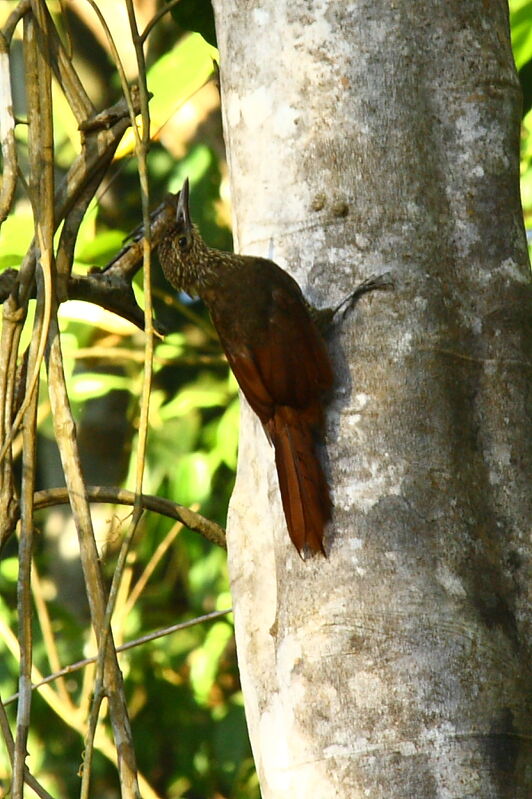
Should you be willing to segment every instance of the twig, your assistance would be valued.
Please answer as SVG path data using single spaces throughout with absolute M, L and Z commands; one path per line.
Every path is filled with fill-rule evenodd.
M 178 4 L 182 0 L 168 0 L 165 6 L 159 10 L 146 26 L 140 37 L 140 40 L 143 44 L 150 33 L 153 28 L 165 14 L 167 14 L 172 8 Z
M 52 278 L 52 250 L 54 219 L 53 210 L 53 136 L 51 112 L 51 79 L 49 65 L 44 57 L 47 47 L 45 26 L 40 28 L 34 23 L 34 17 L 42 21 L 42 5 L 35 0 L 34 15 L 24 17 L 26 88 L 28 110 L 30 170 L 30 198 L 32 202 L 41 259 L 42 275 L 44 282 L 44 305 L 37 336 L 39 341 L 36 360 L 27 384 L 26 394 L 0 452 L 0 461 L 3 459 L 31 401 L 37 385 L 40 367 L 43 359 L 51 312 Z M 19 303 L 23 305 L 33 279 L 33 271 L 20 269 Z
M 88 597 L 92 623 L 100 649 L 104 652 L 105 670 L 102 680 L 109 702 L 110 719 L 117 748 L 120 778 L 123 790 L 128 787 L 127 796 L 135 796 L 136 774 L 135 763 L 123 756 L 126 741 L 131 742 L 131 730 L 123 695 L 123 685 L 110 632 L 109 645 L 101 649 L 105 622 L 106 597 L 87 496 L 81 470 L 74 421 L 69 407 L 61 354 L 57 321 L 55 317 L 52 321 L 48 370 L 49 374 L 49 389 L 55 432 L 59 447 L 71 506 L 79 540 L 81 561 Z M 102 697 L 100 687 L 96 683 L 95 690 L 96 700 Z M 132 751 L 130 742 L 126 752 Z
M 131 590 L 123 607 L 122 611 L 123 617 L 127 617 L 134 607 L 136 603 L 161 560 L 183 528 L 182 522 L 176 522 L 171 528 L 152 554 L 142 573 Z
M 3 169 L 3 174 L 0 186 L 0 226 L 7 217 L 13 202 L 16 187 L 17 175 L 17 155 L 15 139 L 15 122 L 11 92 L 9 53 L 9 43 L 0 31 L 0 145 L 2 149 Z
M 142 43 L 139 34 L 132 0 L 126 0 L 126 5 L 131 34 L 137 61 L 142 122 L 141 136 L 135 124 L 134 128 L 136 153 L 137 153 L 144 233 L 143 244 L 143 284 L 145 303 L 144 311 L 146 340 L 139 427 L 137 440 L 135 502 L 130 529 L 123 542 L 120 554 L 113 578 L 113 583 L 110 593 L 108 614 L 112 614 L 113 588 L 116 595 L 126 561 L 127 554 L 142 514 L 142 505 L 139 499 L 142 493 L 149 424 L 149 413 L 153 368 L 154 340 L 152 322 L 153 313 L 152 304 L 151 277 L 151 229 L 149 187 L 149 180 L 147 166 L 147 155 L 150 143 L 150 119 L 148 103 L 149 98 L 147 86 L 146 67 Z
M 31 8 L 31 0 L 21 0 L 19 2 L 9 16 L 5 24 L 2 32 L 7 42 L 10 42 L 16 27 L 24 16 Z
M 32 651 L 32 623 L 31 574 L 33 539 L 33 500 L 35 479 L 37 388 L 51 318 L 54 220 L 53 213 L 54 180 L 53 163 L 53 133 L 50 65 L 46 55 L 49 49 L 48 26 L 43 17 L 43 4 L 33 0 L 32 13 L 24 18 L 24 46 L 29 128 L 30 198 L 32 203 L 36 234 L 40 252 L 41 278 L 38 282 L 35 330 L 30 349 L 25 396 L 15 420 L 25 420 L 23 431 L 23 458 L 21 504 L 21 530 L 19 546 L 19 572 L 17 584 L 17 603 L 19 623 L 20 660 L 19 681 L 21 697 L 17 710 L 17 729 L 15 743 L 12 790 L 13 799 L 23 799 L 25 763 L 30 722 Z M 14 425 L 3 450 L 2 458 L 13 435 Z
M 101 271 L 105 273 L 111 272 L 117 269 L 125 276 L 132 277 L 140 269 L 143 260 L 144 244 L 144 224 L 142 223 L 127 237 L 125 245 Z M 151 245 L 153 249 L 159 244 L 168 231 L 175 223 L 175 217 L 179 193 L 169 193 L 158 207 L 150 213 L 150 223 Z
M 118 346 L 114 347 L 99 346 L 81 347 L 72 352 L 71 357 L 77 360 L 91 359 L 91 361 L 108 360 L 115 362 L 122 362 L 140 364 L 144 362 L 144 356 L 142 352 Z M 174 357 L 161 357 L 155 354 L 153 362 L 161 366 L 183 364 L 189 365 L 220 366 L 227 363 L 223 355 L 210 355 L 192 352 L 191 354 L 181 354 Z
M 76 159 L 59 188 L 54 203 L 49 202 L 47 206 L 55 211 L 55 223 L 58 224 L 72 209 L 77 199 L 89 183 L 93 182 L 95 174 L 103 174 L 111 160 L 114 151 L 121 137 L 129 125 L 127 117 L 122 119 L 109 130 L 103 130 L 89 137 L 81 154 Z M 34 289 L 35 257 L 34 243 L 32 243 L 18 273 L 18 297 L 20 305 L 24 305 Z M 27 395 L 11 427 L 10 433 L 5 437 L 0 454 L 0 461 L 4 458 L 8 448 L 19 426 L 24 412 L 29 402 L 29 395 Z M 30 109 L 39 102 L 39 90 L 32 91 L 33 84 L 28 80 L 27 85 L 28 104 Z M 34 388 L 37 378 L 37 371 L 33 376 L 29 386 Z M 45 314 L 44 325 L 46 329 L 49 316 L 48 310 Z M 46 287 L 45 296 L 50 296 L 51 287 Z M 44 278 L 48 281 L 48 271 L 44 270 Z M 45 337 L 41 335 L 41 347 Z
M 53 70 L 58 82 L 79 125 L 95 113 L 94 105 L 87 94 L 70 58 L 63 45 L 46 4 L 42 2 L 43 8 L 43 22 L 47 27 L 49 34 L 49 55 Z
M 141 329 L 144 329 L 144 313 L 137 303 L 131 283 L 131 277 L 123 274 L 118 263 L 116 269 L 105 271 L 93 270 L 88 276 L 73 274 L 67 279 L 66 294 L 62 299 L 74 299 L 90 302 L 108 310 L 131 322 Z M 6 269 L 0 275 L 0 303 L 5 302 L 18 283 L 19 272 L 15 269 Z M 58 252 L 58 263 L 72 263 L 63 247 L 64 239 L 62 235 Z M 153 325 L 158 335 L 163 335 L 167 332 L 165 326 L 154 320 Z M 35 291 L 34 286 L 29 295 L 28 299 L 33 298 Z M 67 270 L 63 268 L 63 273 Z
M 65 706 L 37 668 L 32 666 L 32 678 L 35 683 L 39 683 L 42 696 L 50 707 L 62 721 L 83 738 L 86 734 L 86 725 L 85 721 L 86 715 L 83 711 L 83 706 L 77 708 L 73 713 L 70 705 Z M 17 639 L 10 629 L 0 617 L 0 635 L 15 659 L 20 660 L 20 651 Z M 116 767 L 117 763 L 116 749 L 108 736 L 103 733 L 97 736 L 96 745 L 99 751 Z M 139 781 L 142 792 L 143 799 L 161 799 L 143 776 L 139 774 Z M 4 725 L 0 716 L 0 726 L 4 731 Z M 12 738 L 9 730 L 9 738 L 5 738 L 7 742 Z M 89 664 L 85 673 L 89 671 L 91 664 Z M 50 798 L 46 794 L 46 799 Z M 26 769 L 25 774 L 29 773 Z
M 0 396 L 2 400 L 0 407 L 0 441 L 4 440 L 10 428 L 14 405 L 15 389 L 17 378 L 17 355 L 20 338 L 25 317 L 25 310 L 19 308 L 15 298 L 11 295 L 4 304 L 0 345 L 0 351 L 5 354 L 0 360 Z M 0 550 L 8 537 L 14 532 L 16 521 L 17 505 L 13 471 L 13 452 L 9 450 L 6 457 L 0 464 Z
M 212 621 L 233 612 L 232 608 L 212 612 L 195 618 L 190 620 L 166 627 L 139 637 L 116 647 L 116 652 L 121 653 L 158 639 L 206 622 Z M 97 657 L 93 656 L 75 662 L 62 668 L 54 673 L 49 675 L 33 685 L 31 690 L 36 690 L 60 678 L 67 676 L 92 664 L 96 663 Z M 15 693 L 2 703 L 6 706 L 18 700 L 19 694 Z
M 14 755 L 12 793 L 15 799 L 22 799 L 25 770 L 25 758 L 27 754 L 27 741 L 30 723 L 32 651 L 32 631 L 31 570 L 33 543 L 33 504 L 35 473 L 37 395 L 33 394 L 25 415 L 25 422 L 23 430 L 23 459 L 21 501 L 21 523 L 19 547 L 19 568 L 17 584 L 18 639 L 20 647 L 19 689 L 20 699 L 17 710 L 17 726 Z M 30 357 L 30 363 L 33 368 L 38 356 L 38 344 L 34 340 Z
M 210 542 L 225 549 L 225 531 L 221 526 L 198 513 L 171 501 L 157 496 L 143 494 L 139 499 L 144 508 L 180 521 L 189 529 L 199 533 Z M 113 504 L 119 504 L 133 506 L 135 502 L 135 492 L 116 487 L 85 486 L 85 490 L 88 501 Z M 60 487 L 36 492 L 34 498 L 34 506 L 36 510 L 60 504 L 67 504 L 69 500 L 69 494 L 66 488 Z
M 9 758 L 12 765 L 14 758 L 15 744 L 13 739 L 6 712 L 3 704 L 0 700 L 0 728 L 8 753 Z M 40 784 L 30 772 L 26 765 L 24 772 L 24 782 L 42 799 L 54 799 Z
M 95 734 L 104 681 L 104 671 L 109 649 L 113 647 L 110 623 L 128 550 L 141 515 L 141 509 L 136 500 L 132 523 L 122 545 L 108 598 L 99 623 L 99 647 L 93 703 L 91 709 L 85 752 L 85 767 L 83 771 L 80 798 L 87 799 L 88 795 Z M 141 141 L 136 123 L 135 108 L 122 63 L 112 36 L 104 17 L 94 0 L 87 0 L 97 15 L 105 34 L 119 74 L 122 87 L 128 107 L 132 129 L 135 137 L 141 180 L 143 215 L 145 226 L 144 260 L 145 272 L 149 273 L 150 251 L 149 214 L 147 174 L 145 158 L 146 144 L 149 140 L 149 117 L 147 109 L 148 97 L 144 72 L 141 76 L 140 98 L 144 124 L 148 126 Z M 135 799 L 139 794 L 135 753 L 121 684 L 113 686 L 117 689 L 115 711 L 120 712 L 118 701 L 122 699 L 124 710 L 121 714 L 122 732 L 114 725 L 122 792 L 126 799 Z M 145 280 L 149 292 L 146 299 L 145 322 L 148 346 L 148 352 L 152 353 L 153 343 L 152 311 L 150 299 L 149 274 Z M 151 360 L 146 359 L 147 375 L 143 385 L 149 389 L 151 378 Z M 132 31 L 134 27 L 134 13 L 132 19 L 128 4 L 128 14 Z M 145 442 L 145 433 L 141 425 L 139 439 Z M 113 698 L 109 696 L 111 716 L 113 716 Z
M 52 623 L 49 615 L 47 606 L 43 596 L 42 586 L 35 562 L 33 562 L 31 573 L 31 587 L 44 644 L 50 668 L 53 672 L 57 672 L 61 670 L 60 660 L 52 627 Z M 57 686 L 58 698 L 66 708 L 70 708 L 70 712 L 75 713 L 76 709 L 69 694 L 63 679 L 59 679 Z

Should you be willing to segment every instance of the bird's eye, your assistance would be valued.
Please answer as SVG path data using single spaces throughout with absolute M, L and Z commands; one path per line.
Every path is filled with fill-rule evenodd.
M 181 249 L 185 249 L 187 245 L 187 238 L 184 236 L 183 236 L 178 239 L 178 244 L 180 248 Z

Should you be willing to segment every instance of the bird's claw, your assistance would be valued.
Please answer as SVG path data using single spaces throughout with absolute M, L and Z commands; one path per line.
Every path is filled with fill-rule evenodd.
M 394 283 L 390 272 L 386 272 L 380 275 L 372 275 L 360 283 L 351 294 L 348 295 L 337 307 L 333 309 L 332 315 L 332 319 L 341 311 L 340 319 L 343 319 L 348 312 L 352 309 L 360 297 L 369 292 L 375 290 L 390 290 L 394 288 Z

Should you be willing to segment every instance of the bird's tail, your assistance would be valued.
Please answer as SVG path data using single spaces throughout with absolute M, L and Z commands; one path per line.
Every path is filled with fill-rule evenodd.
M 275 449 L 275 457 L 282 501 L 289 534 L 300 555 L 305 547 L 313 551 L 320 551 L 326 555 L 323 543 L 324 528 L 331 516 L 332 505 L 326 480 L 316 454 L 312 427 L 304 417 L 300 410 L 282 406 L 277 408 L 274 417 L 267 423 L 267 429 Z

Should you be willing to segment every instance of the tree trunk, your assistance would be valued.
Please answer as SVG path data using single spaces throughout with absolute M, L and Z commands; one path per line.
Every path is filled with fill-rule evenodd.
M 334 518 L 326 537 L 327 556 L 302 561 L 288 539 L 279 497 L 272 450 L 258 421 L 243 407 L 238 479 L 230 511 L 228 542 L 240 669 L 250 734 L 264 799 L 460 797 L 523 799 L 531 795 L 530 708 L 527 704 L 527 644 L 526 567 L 531 508 L 530 276 L 518 189 L 520 97 L 510 48 L 506 0 L 454 0 L 413 3 L 409 0 L 263 0 L 259 7 L 243 0 L 214 0 L 221 60 L 222 98 L 238 251 L 270 257 L 295 275 L 308 299 L 320 307 L 337 303 L 364 277 L 391 270 L 396 291 L 371 293 L 333 332 L 329 341 L 338 381 L 329 405 L 324 461 L 334 498 Z

